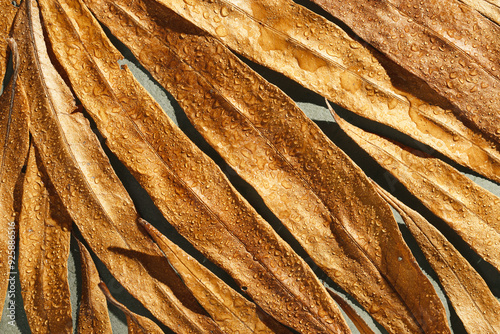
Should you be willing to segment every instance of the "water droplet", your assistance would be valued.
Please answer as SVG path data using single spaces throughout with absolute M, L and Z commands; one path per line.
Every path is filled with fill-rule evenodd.
M 218 26 L 215 30 L 216 34 L 220 37 L 224 37 L 228 35 L 228 32 L 225 26 L 222 25 Z
M 227 7 L 223 6 L 220 11 L 221 16 L 223 17 L 227 17 L 229 14 L 229 9 Z

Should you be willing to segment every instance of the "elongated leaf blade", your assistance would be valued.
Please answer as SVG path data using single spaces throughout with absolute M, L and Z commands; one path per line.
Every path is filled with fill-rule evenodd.
M 361 147 L 383 167 L 393 175 L 416 197 L 435 214 L 442 219 L 452 228 L 484 259 L 500 270 L 500 198 L 477 185 L 468 178 L 447 164 L 420 151 L 409 148 L 358 128 L 336 116 L 337 124 Z
M 35 333 L 72 333 L 72 321 L 70 297 L 68 278 L 68 262 L 72 221 L 59 199 L 46 174 L 40 165 L 40 159 L 36 157 L 35 147 L 31 146 L 23 188 L 22 209 L 19 221 L 19 272 L 24 306 L 31 331 Z
M 158 325 L 148 318 L 137 314 L 131 311 L 124 305 L 117 301 L 111 294 L 109 290 L 103 282 L 100 282 L 98 286 L 106 297 L 108 301 L 120 309 L 125 314 L 127 321 L 129 334 L 163 334 L 163 332 Z
M 16 207 L 14 194 L 16 185 L 21 177 L 21 170 L 27 158 L 29 141 L 28 122 L 28 117 L 27 113 L 28 103 L 27 97 L 23 88 L 17 79 L 17 75 L 19 63 L 19 55 L 17 51 L 17 45 L 14 41 L 10 40 L 13 55 L 14 73 L 11 80 L 0 97 L 0 220 L 0 312 L 2 311 L 6 295 L 10 271 L 14 269 L 15 257 L 16 224 L 15 219 L 20 209 Z
M 223 281 L 186 253 L 180 247 L 176 245 L 147 222 L 142 219 L 141 223 L 159 246 L 171 264 L 179 274 L 201 304 L 226 333 L 292 333 L 261 311 L 255 304 L 249 301 L 234 290 Z
M 265 202 L 290 230 L 318 265 L 354 296 L 385 326 L 395 331 L 418 331 L 420 325 L 428 330 L 437 324 L 420 318 L 416 322 L 409 309 L 419 316 L 427 312 L 415 311 L 419 306 L 428 303 L 435 312 L 434 319 L 444 316 L 437 296 L 416 265 L 410 252 L 403 243 L 390 209 L 375 194 L 364 175 L 301 112 L 286 96 L 247 68 L 221 45 L 208 36 L 199 35 L 199 31 L 153 2 L 148 1 L 141 5 L 128 7 L 121 3 L 87 2 L 96 15 L 136 54 L 142 63 L 176 98 L 199 131 L 238 173 L 259 191 Z M 403 286 L 394 281 L 399 291 L 395 292 L 391 278 L 403 274 L 426 289 L 426 297 L 413 294 Z M 378 220 L 375 216 L 379 217 L 387 233 L 370 233 L 377 229 L 373 224 L 360 224 L 365 218 Z M 135 29 L 138 35 L 132 39 L 113 22 L 124 22 Z M 405 260 L 398 262 L 395 252 L 380 254 L 386 242 L 397 248 Z M 390 321 L 385 309 L 398 314 L 399 321 Z M 342 186 L 332 179 L 338 178 L 347 180 Z M 441 322 L 439 330 L 446 331 L 446 321 Z M 155 67 L 159 60 L 169 66 Z M 175 31 L 190 31 L 194 34 L 180 34 Z M 165 34 L 157 39 L 158 32 Z M 343 166 L 336 171 L 334 166 Z M 144 47 L 144 41 L 148 41 L 148 46 Z M 360 242 L 359 234 L 365 239 Z M 307 168 L 316 172 L 310 174 Z M 349 197 L 352 201 L 341 200 Z
M 98 285 L 100 282 L 99 274 L 90 254 L 84 245 L 79 241 L 77 241 L 79 246 L 82 270 L 82 291 L 79 308 L 78 321 L 78 334 L 112 334 L 112 329 L 106 301 L 106 297 Z
M 406 69 L 424 80 L 441 95 L 446 97 L 449 101 L 459 108 L 459 114 L 500 145 L 500 114 L 497 109 L 500 104 L 500 79 L 492 73 L 500 73 L 500 67 L 494 66 L 484 67 L 472 55 L 481 51 L 470 51 L 449 40 L 439 31 L 431 28 L 410 17 L 402 10 L 395 6 L 393 2 L 402 3 L 396 0 L 392 1 L 386 0 L 382 1 L 374 0 L 365 1 L 315 0 L 324 9 L 347 24 L 357 34 Z M 491 28 L 481 32 L 488 39 L 495 38 L 495 32 Z M 460 35 L 468 23 L 460 20 Z M 449 31 L 456 31 L 452 26 Z M 450 10 L 449 5 L 445 10 Z M 419 5 L 417 9 L 423 7 Z
M 407 206 L 382 188 L 377 186 L 379 192 L 400 214 L 422 250 L 427 259 L 436 273 L 450 300 L 468 333 L 493 333 L 500 332 L 500 303 L 492 293 L 483 279 L 469 263 L 441 233 L 418 213 Z
M 9 35 L 13 21 L 18 9 L 16 6 L 14 6 L 11 0 L 1 0 L 0 3 L 0 80 L 3 80 L 6 70 L 8 58 L 8 43 L 7 39 Z
M 396 88 L 384 68 L 368 49 L 350 37 L 337 26 L 318 15 L 290 1 L 285 0 L 233 2 L 223 0 L 209 1 L 193 0 L 186 4 L 180 0 L 161 0 L 160 2 L 199 27 L 219 39 L 230 48 L 256 62 L 283 74 L 336 103 L 362 116 L 392 127 L 430 146 L 454 160 L 496 181 L 500 181 L 500 154 L 493 143 L 476 130 L 470 129 L 449 110 L 424 101 L 410 93 Z
M 482 0 L 459 0 L 462 2 L 470 6 L 490 19 L 500 25 L 500 2 L 493 0 L 494 1 Z
M 166 261 L 161 252 L 145 232 L 136 223 L 138 216 L 131 200 L 112 168 L 88 122 L 79 112 L 74 112 L 74 102 L 70 91 L 53 67 L 47 54 L 39 19 L 36 3 L 25 0 L 14 26 L 14 36 L 24 57 L 20 70 L 20 79 L 30 96 L 30 130 L 44 166 L 60 198 L 88 244 L 115 277 L 133 296 L 144 304 L 158 319 L 176 329 L 178 333 L 190 332 L 201 333 L 216 328 Z
M 307 264 L 294 252 L 235 190 L 215 163 L 194 146 L 179 129 L 174 126 L 161 109 L 135 80 L 128 70 L 117 68 L 116 62 L 121 56 L 112 46 L 97 23 L 77 1 L 42 1 L 44 19 L 51 22 L 48 31 L 56 56 L 65 68 L 79 98 L 94 118 L 99 129 L 108 140 L 107 144 L 132 172 L 171 224 L 207 257 L 230 273 L 240 285 L 247 288 L 246 292 L 267 312 L 281 322 L 299 330 L 315 332 L 349 332 L 348 328 L 335 304 Z M 71 60 L 71 53 L 64 51 L 69 40 L 79 62 L 76 66 Z M 72 26 L 70 17 L 81 24 Z

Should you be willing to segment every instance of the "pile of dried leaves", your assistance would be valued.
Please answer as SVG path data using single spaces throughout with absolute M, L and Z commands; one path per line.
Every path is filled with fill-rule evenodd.
M 125 312 L 130 333 L 161 333 L 166 326 L 175 333 L 347 333 L 351 332 L 338 304 L 362 334 L 372 331 L 352 306 L 353 301 L 389 333 L 451 333 L 445 307 L 406 243 L 411 240 L 425 257 L 462 326 L 468 333 L 500 333 L 500 303 L 471 259 L 483 259 L 497 281 L 500 268 L 500 198 L 463 176 L 464 170 L 500 183 L 500 3 L 496 0 L 405 0 L 314 0 L 313 11 L 290 0 L 24 0 L 19 4 L 0 0 L 0 76 L 4 78 L 9 58 L 13 70 L 0 97 L 1 167 L 0 295 L 3 299 L 9 289 L 10 272 L 18 268 L 23 304 L 31 330 L 37 333 L 69 333 L 73 331 L 67 264 L 72 234 L 80 241 L 82 283 L 77 324 L 79 333 L 111 333 L 107 301 Z M 289 96 L 247 65 L 243 58 L 264 73 L 263 64 L 350 112 L 331 109 L 337 126 L 411 193 L 413 210 L 375 182 L 306 115 Z M 142 218 L 107 157 L 117 158 L 131 173 L 169 223 L 206 258 L 230 275 L 220 278 L 162 233 Z M 118 63 L 124 58 L 114 45 L 122 43 L 152 77 L 171 94 L 207 145 L 203 151 L 174 123 L 128 69 Z M 152 320 L 135 313 L 115 299 L 102 281 L 91 256 L 99 259 L 119 283 L 147 309 Z M 237 173 L 263 205 L 241 195 L 221 167 Z M 350 296 L 349 303 L 324 285 L 317 275 L 323 276 Z M 287 241 L 273 229 L 267 218 L 271 217 L 287 228 Z M 13 259 L 11 232 L 17 230 L 18 257 Z M 350 121 L 362 118 L 370 120 L 364 130 Z M 398 226 L 391 207 L 403 217 L 406 226 Z M 371 132 L 390 128 L 394 139 Z M 396 142 L 394 138 L 413 138 L 412 147 Z M 411 232 L 404 240 L 400 229 Z

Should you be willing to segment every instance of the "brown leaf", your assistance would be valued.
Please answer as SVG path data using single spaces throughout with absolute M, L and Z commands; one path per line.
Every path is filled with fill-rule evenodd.
M 191 121 L 212 146 L 260 193 L 266 203 L 290 230 L 317 264 L 345 289 L 354 296 L 385 326 L 396 331 L 417 332 L 419 325 L 427 330 L 447 331 L 443 308 L 433 288 L 417 267 L 411 254 L 403 242 L 390 208 L 377 195 L 363 173 L 308 120 L 291 100 L 244 65 L 221 45 L 208 36 L 198 35 L 199 31 L 153 2 L 127 6 L 119 2 L 92 1 L 87 3 L 99 19 L 110 28 L 113 34 L 122 40 L 161 84 L 168 88 L 184 109 Z M 120 25 L 134 28 L 136 35 L 122 29 Z M 388 313 L 399 315 L 396 322 Z M 415 291 L 412 285 L 419 285 L 423 289 Z M 436 313 L 430 317 L 428 309 Z M 167 66 L 157 66 L 158 62 Z
M 179 0 L 161 0 L 160 2 L 219 39 L 230 48 L 250 59 L 283 74 L 336 103 L 362 116 L 392 127 L 430 146 L 454 160 L 492 179 L 500 181 L 500 154 L 495 145 L 479 132 L 466 126 L 449 110 L 421 100 L 407 91 L 402 91 L 394 86 L 381 63 L 375 58 L 370 50 L 348 36 L 344 31 L 324 18 L 290 1 L 284 0 L 274 0 L 270 1 L 254 0 L 245 4 L 223 0 L 211 1 L 192 0 L 187 4 Z M 192 31 L 190 27 L 186 32 Z
M 348 123 L 335 115 L 336 120 L 340 127 L 360 146 L 383 167 L 393 175 L 416 197 L 435 214 L 442 219 L 452 228 L 484 259 L 500 270 L 500 198 L 477 185 L 468 178 L 447 164 L 420 151 L 409 148 L 374 134 L 360 129 Z
M 226 333 L 292 333 L 268 316 L 253 303 L 248 300 L 235 291 L 222 280 L 215 275 L 176 245 L 147 222 L 141 219 L 140 222 L 159 246 L 171 264 L 201 304 Z
M 74 111 L 74 102 L 70 91 L 52 65 L 46 51 L 36 3 L 31 0 L 24 0 L 14 26 L 14 36 L 24 57 L 20 67 L 20 79 L 30 96 L 30 131 L 48 175 L 64 205 L 83 236 L 93 251 L 107 267 L 116 279 L 137 299 L 141 302 L 161 321 L 175 328 L 178 333 L 203 333 L 217 328 L 200 307 L 147 234 L 136 222 L 138 216 L 131 200 L 112 168 L 88 122 L 80 113 Z
M 109 302 L 110 302 L 121 310 L 125 314 L 127 321 L 129 334 L 162 334 L 164 333 L 158 325 L 148 318 L 137 314 L 131 311 L 125 306 L 119 302 L 113 297 L 108 289 L 104 283 L 100 282 L 98 285 L 101 290 Z
M 498 24 L 500 24 L 500 2 L 497 0 L 460 0 L 461 2 L 466 4 L 470 6 L 475 9 L 482 14 Z
M 72 321 L 70 295 L 68 279 L 68 259 L 69 255 L 72 221 L 59 199 L 44 170 L 40 165 L 40 160 L 36 153 L 35 147 L 31 145 L 23 187 L 22 208 L 19 220 L 19 272 L 23 302 L 30 328 L 33 333 L 72 333 Z
M 381 187 L 375 186 L 379 192 L 399 213 L 415 238 L 427 259 L 436 273 L 450 300 L 468 333 L 495 333 L 500 332 L 500 303 L 492 293 L 483 279 L 467 261 L 439 231 L 428 222 L 417 212 L 408 207 Z
M 233 276 L 239 285 L 247 288 L 247 292 L 257 304 L 279 321 L 301 331 L 322 332 L 349 331 L 338 309 L 310 268 L 275 232 L 256 212 L 231 185 L 217 165 L 198 149 L 171 121 L 126 68 L 119 69 L 116 61 L 122 57 L 112 46 L 95 19 L 77 1 L 41 1 L 44 19 L 48 24 L 48 33 L 56 55 L 67 73 L 75 91 L 87 110 L 93 117 L 101 133 L 108 139 L 107 143 L 110 148 L 132 172 L 170 223 L 206 256 Z M 148 51 L 155 52 L 154 48 L 148 47 Z
M 393 3 L 406 4 L 414 2 L 391 0 L 346 1 L 337 0 L 313 0 L 327 11 L 347 24 L 357 34 L 406 69 L 424 80 L 439 93 L 460 109 L 460 115 L 500 145 L 500 114 L 497 109 L 500 104 L 500 79 L 493 73 L 500 74 L 500 66 L 485 66 L 472 55 L 476 54 L 490 62 L 487 54 L 481 55 L 481 51 L 457 44 L 453 37 L 450 41 L 440 30 L 436 30 L 424 23 L 422 19 L 416 20 Z M 447 23 L 446 28 L 452 34 L 458 33 L 463 37 L 463 32 L 471 23 L 467 21 L 461 21 L 457 18 L 459 14 L 447 0 L 440 1 L 457 21 L 458 27 L 454 28 Z M 488 40 L 497 40 L 498 27 L 484 23 L 482 27 L 489 26 L 480 33 Z M 475 14 L 475 27 L 479 19 L 486 20 Z M 477 32 L 470 32 L 473 39 L 477 37 Z M 418 1 L 417 10 L 424 7 Z M 472 13 L 467 20 L 471 20 Z M 418 17 L 423 17 L 421 12 Z M 479 46 L 482 42 L 476 42 Z
M 15 203 L 14 195 L 16 184 L 20 181 L 22 168 L 27 158 L 29 142 L 28 123 L 28 115 L 26 111 L 28 107 L 28 99 L 22 86 L 18 81 L 19 55 L 17 51 L 17 45 L 14 40 L 9 40 L 10 47 L 13 51 L 13 57 L 14 73 L 11 80 L 5 88 L 0 100 L 0 220 L 0 315 L 3 308 L 9 282 L 9 273 L 14 268 L 15 258 L 14 254 L 16 234 L 16 221 L 19 208 Z
M 353 323 L 361 334 L 374 334 L 374 333 L 363 319 L 351 305 L 349 304 L 331 288 L 327 287 L 327 290 L 337 303 L 348 316 Z
M 12 4 L 12 0 L 0 0 L 0 80 L 3 81 L 6 69 L 8 58 L 8 43 L 7 39 L 9 35 L 14 18 L 18 8 Z
M 82 292 L 80 300 L 78 319 L 78 334 L 95 334 L 112 333 L 112 329 L 107 307 L 106 298 L 103 292 L 98 286 L 100 282 L 99 274 L 90 254 L 86 248 L 81 242 L 77 240 L 80 252 L 82 271 Z

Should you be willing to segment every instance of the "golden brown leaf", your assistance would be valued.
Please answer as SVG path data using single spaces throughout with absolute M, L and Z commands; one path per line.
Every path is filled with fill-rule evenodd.
M 73 333 L 70 297 L 68 278 L 68 259 L 69 255 L 72 221 L 62 204 L 41 165 L 34 146 L 31 145 L 23 187 L 22 208 L 19 220 L 19 271 L 23 301 L 30 328 L 33 333 Z
M 112 329 L 107 307 L 106 298 L 103 292 L 98 286 L 100 282 L 99 274 L 90 254 L 84 245 L 77 240 L 81 256 L 82 276 L 82 291 L 79 308 L 78 321 L 78 328 L 77 330 L 79 334 L 97 334 L 112 333 Z
M 122 57 L 112 46 L 97 22 L 78 1 L 41 1 L 43 14 L 54 51 L 60 62 L 65 69 L 76 93 L 104 136 L 108 138 L 107 145 L 132 172 L 170 223 L 206 256 L 233 276 L 239 285 L 246 287 L 246 291 L 256 303 L 280 322 L 302 331 L 318 332 L 349 332 L 348 328 L 335 304 L 307 264 L 284 242 L 231 185 L 217 165 L 204 154 L 177 128 L 126 68 L 119 69 L 116 61 Z M 148 47 L 148 51 L 155 52 L 154 48 Z
M 338 124 L 350 137 L 382 166 L 398 179 L 407 189 L 435 214 L 442 219 L 462 237 L 473 249 L 487 261 L 500 270 L 500 198 L 477 185 L 468 178 L 449 165 L 420 151 L 406 147 L 374 134 L 360 129 L 348 123 L 335 115 Z
M 7 38 L 8 38 L 15 15 L 18 9 L 17 7 L 13 5 L 12 0 L 1 0 L 0 3 L 0 80 L 3 80 L 5 75 L 8 58 L 7 59 L 8 53 L 8 43 Z
M 14 73 L 9 83 L 6 87 L 0 99 L 0 220 L 0 312 L 2 311 L 9 281 L 9 274 L 15 263 L 14 248 L 15 250 L 16 229 L 15 222 L 19 208 L 14 204 L 14 195 L 16 184 L 20 180 L 22 167 L 26 160 L 29 142 L 28 121 L 28 99 L 22 86 L 18 81 L 18 75 L 19 55 L 17 51 L 17 45 L 14 40 L 10 40 L 10 46 L 13 51 L 14 67 Z
M 415 238 L 427 259 L 436 273 L 450 300 L 468 333 L 500 333 L 500 303 L 492 293 L 483 279 L 467 261 L 442 234 L 418 213 L 408 207 L 381 187 L 376 186 L 379 192 L 399 213 Z
M 181 277 L 185 283 L 205 309 L 226 333 L 291 333 L 289 330 L 282 326 L 263 312 L 253 303 L 249 301 L 234 290 L 224 282 L 167 238 L 146 221 L 140 220 L 141 224 L 144 226 L 168 259 L 170 263 Z
M 490 19 L 500 25 L 500 2 L 497 0 L 460 0 L 461 2 L 466 4 L 470 6 Z
M 327 290 L 332 297 L 342 309 L 345 312 L 361 334 L 374 334 L 374 333 L 360 315 L 356 311 L 356 310 L 350 305 L 340 296 L 333 290 L 327 286 Z
M 409 92 L 396 88 L 384 68 L 368 49 L 348 36 L 344 31 L 324 18 L 290 1 L 284 0 L 254 0 L 244 3 L 221 0 L 211 1 L 189 1 L 189 5 L 179 0 L 161 0 L 160 2 L 219 39 L 230 48 L 256 62 L 282 73 L 306 87 L 324 96 L 330 100 L 362 116 L 392 127 L 430 146 L 454 160 L 500 183 L 500 154 L 495 145 L 479 132 L 468 128 L 449 110 L 421 100 Z
M 48 56 L 40 24 L 37 4 L 31 0 L 24 0 L 14 25 L 14 36 L 24 57 L 20 67 L 20 79 L 30 97 L 30 131 L 48 175 L 66 209 L 90 247 L 120 283 L 155 316 L 166 324 L 176 328 L 178 333 L 202 333 L 212 330 L 217 334 L 217 327 L 200 307 L 144 230 L 137 225 L 138 216 L 132 201 L 114 172 L 87 120 L 79 112 L 75 112 L 73 98 L 70 91 L 52 65 Z
M 128 330 L 128 334 L 162 334 L 164 333 L 158 325 L 151 320 L 146 317 L 137 314 L 131 311 L 125 306 L 119 302 L 113 297 L 108 289 L 104 283 L 100 282 L 98 285 L 101 290 L 109 302 L 110 302 L 121 310 L 125 315 L 127 320 Z
M 447 331 L 444 309 L 430 284 L 417 267 L 410 252 L 404 244 L 389 207 L 379 198 L 362 172 L 309 121 L 291 100 L 244 65 L 215 40 L 207 36 L 199 35 L 199 31 L 164 8 L 150 1 L 127 6 L 120 2 L 88 1 L 88 5 L 113 34 L 122 40 L 161 84 L 168 88 L 184 109 L 192 122 L 200 132 L 237 172 L 259 191 L 266 203 L 295 236 L 317 264 L 345 289 L 353 295 L 385 326 L 395 331 L 417 332 L 420 326 L 429 331 Z M 132 38 L 120 25 L 132 27 L 136 34 Z M 423 290 L 415 291 L 411 285 L 419 285 Z M 388 314 L 399 314 L 397 322 Z M 391 247 L 391 252 L 380 252 Z M 344 180 L 341 185 L 336 178 Z M 436 313 L 430 316 L 429 309 Z M 167 66 L 157 66 L 158 62 Z
M 405 4 L 410 2 L 370 0 L 363 1 L 321 0 L 313 0 L 327 11 L 347 24 L 357 34 L 410 72 L 423 79 L 435 90 L 459 108 L 460 115 L 500 145 L 500 114 L 497 109 L 500 104 L 500 79 L 493 73 L 500 74 L 500 66 L 484 66 L 472 56 L 483 53 L 479 50 L 463 48 L 453 40 L 447 40 L 442 30 L 435 30 L 411 17 L 392 3 L 396 2 Z M 459 20 L 458 27 L 446 26 L 448 32 L 462 34 L 465 27 L 471 23 Z M 492 25 L 480 33 L 488 40 L 498 40 L 497 29 L 492 30 Z M 447 5 L 446 10 L 451 12 L 455 20 L 459 14 Z M 489 61 L 489 56 L 479 56 Z M 417 10 L 425 7 L 419 4 Z M 475 32 L 471 38 L 477 37 Z

